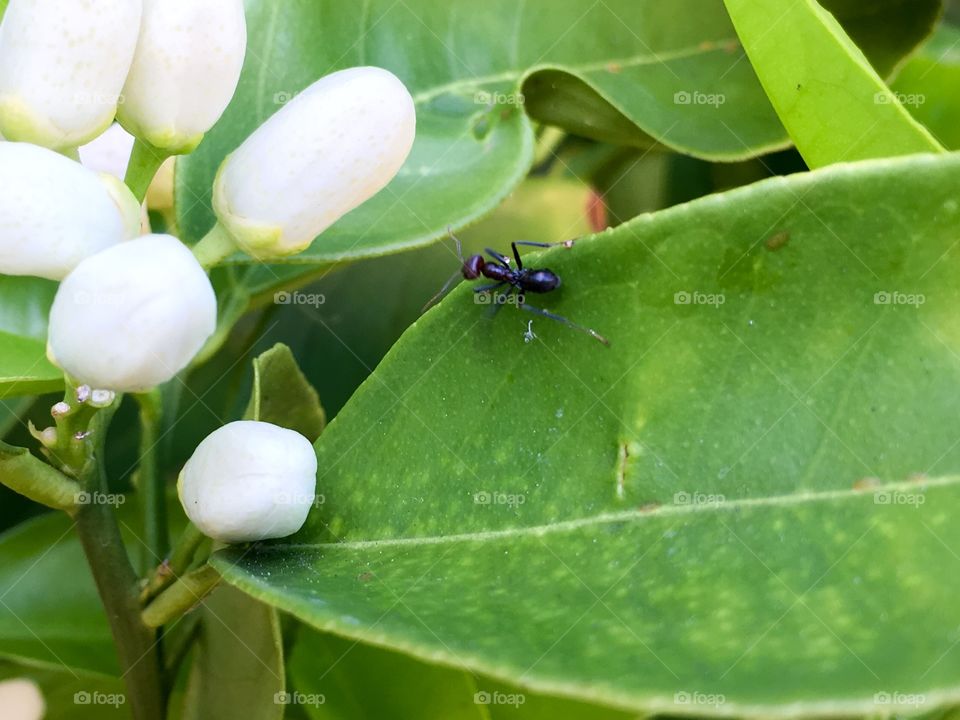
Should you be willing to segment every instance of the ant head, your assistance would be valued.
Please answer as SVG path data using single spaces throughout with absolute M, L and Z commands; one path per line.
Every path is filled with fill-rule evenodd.
M 482 273 L 485 262 L 482 256 L 478 254 L 475 254 L 467 258 L 463 261 L 462 270 L 463 277 L 468 280 L 472 280 L 478 278 Z

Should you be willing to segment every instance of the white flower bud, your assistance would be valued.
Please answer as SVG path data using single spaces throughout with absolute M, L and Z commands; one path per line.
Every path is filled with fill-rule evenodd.
M 216 297 L 207 276 L 189 249 L 170 235 L 149 235 L 116 245 L 84 260 L 61 283 L 51 308 L 48 339 L 48 357 L 76 380 L 94 387 L 122 392 L 142 391 L 169 380 L 189 363 L 216 328 Z
M 117 180 L 102 176 L 53 151 L 25 143 L 0 142 L 0 237 L 0 273 L 12 275 L 34 275 L 51 279 L 62 279 L 84 258 L 136 235 L 140 224 L 140 206 L 130 191 Z
M 9 140 L 30 142 L 59 150 L 78 147 L 102 133 L 113 121 L 122 88 L 133 58 L 141 12 L 141 0 L 11 0 L 0 27 L 0 132 Z
M 221 166 L 214 185 L 214 208 L 220 222 L 247 253 L 263 259 L 302 251 L 327 227 L 381 190 L 396 175 L 411 150 L 415 133 L 415 109 L 413 100 L 403 83 L 388 71 L 374 67 L 357 67 L 330 74 L 307 88 L 262 124 Z
M 184 467 L 178 479 L 178 494 L 187 516 L 206 536 L 224 542 L 244 542 L 289 536 L 301 528 L 314 501 L 316 480 L 317 460 L 312 444 L 297 432 L 264 422 L 236 421 L 219 428 L 202 441 Z
M 242 0 L 144 0 L 139 39 L 131 70 L 123 90 L 124 102 L 118 110 L 118 119 L 131 132 L 156 147 L 178 154 L 191 152 L 220 117 L 230 101 L 238 83 L 246 49 L 246 27 Z
M 4 711 L 4 719 L 9 720 L 42 720 L 46 715 L 46 704 L 39 686 L 30 678 L 13 678 L 0 681 L 0 706 Z

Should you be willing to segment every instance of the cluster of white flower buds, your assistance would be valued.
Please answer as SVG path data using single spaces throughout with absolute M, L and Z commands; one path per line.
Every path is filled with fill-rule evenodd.
M 212 193 L 218 224 L 211 232 L 222 250 L 213 260 L 201 241 L 193 252 L 173 235 L 151 235 L 138 197 L 118 177 L 127 165 L 133 140 L 98 173 L 73 160 L 79 147 L 118 130 L 115 120 L 156 158 L 191 153 L 226 110 L 238 85 L 246 50 L 244 0 L 10 0 L 0 27 L 0 248 L 0 274 L 38 276 L 61 281 L 50 314 L 47 356 L 77 382 L 115 392 L 141 392 L 168 381 L 189 365 L 217 327 L 217 300 L 205 268 L 236 248 L 264 261 L 303 251 L 325 229 L 385 187 L 399 171 L 412 149 L 416 125 L 414 102 L 405 85 L 389 71 L 374 67 L 350 68 L 319 79 L 269 118 L 221 164 Z M 263 423 L 236 423 L 223 428 L 203 442 L 181 476 L 180 493 L 191 519 L 211 537 L 231 541 L 278 537 L 299 529 L 312 502 L 316 462 L 309 442 L 297 434 Z M 230 495 L 233 505 L 210 505 L 210 498 Z

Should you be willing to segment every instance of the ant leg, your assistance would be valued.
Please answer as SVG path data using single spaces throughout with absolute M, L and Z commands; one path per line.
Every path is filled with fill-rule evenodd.
M 444 294 L 457 278 L 462 275 L 462 270 L 458 270 L 448 279 L 437 293 L 429 299 L 425 305 L 421 309 L 421 314 L 434 305 Z M 448 234 L 455 241 L 457 255 L 460 261 L 461 266 L 465 265 L 462 251 L 461 241 L 453 234 L 451 226 L 447 225 L 447 230 Z
M 562 246 L 566 248 L 572 248 L 576 240 L 572 239 L 568 240 L 557 242 L 546 242 L 524 241 L 514 241 L 511 245 L 518 245 L 547 248 L 549 247 Z
M 475 287 L 473 292 L 478 293 L 491 291 L 499 288 L 506 284 L 505 282 L 496 283 Z
M 510 261 L 507 257 L 496 251 L 490 248 L 485 248 L 485 251 L 493 258 L 502 265 L 510 269 Z
M 515 241 L 511 243 L 513 254 L 516 260 L 518 269 L 523 269 L 523 265 L 517 247 L 519 245 L 548 248 L 548 247 L 561 246 L 568 248 L 572 247 L 574 243 L 573 239 L 564 241 L 547 243 L 531 241 Z
M 594 330 L 579 325 L 563 317 L 545 310 L 524 303 L 519 306 L 523 309 L 548 318 L 555 320 L 575 329 L 585 333 L 607 346 L 610 344 L 608 340 Z
M 448 279 L 437 293 L 427 301 L 427 302 L 421 309 L 421 314 L 431 307 L 437 302 L 439 298 L 443 296 L 446 291 L 456 279 L 462 275 L 462 270 L 458 270 Z M 458 257 L 462 267 L 464 262 L 461 243 L 459 239 L 453 234 L 451 226 L 447 225 L 447 231 L 450 237 L 454 240 Z
M 421 314 L 434 305 L 438 300 L 458 277 L 462 277 L 462 273 L 459 269 L 447 280 L 441 288 L 421 309 Z
M 511 243 L 512 251 L 517 264 L 517 270 L 523 270 L 523 264 L 517 248 L 518 243 L 515 241 Z

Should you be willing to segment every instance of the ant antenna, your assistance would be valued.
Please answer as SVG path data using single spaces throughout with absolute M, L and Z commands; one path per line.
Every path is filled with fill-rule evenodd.
M 421 315 L 436 303 L 444 294 L 454 281 L 462 275 L 462 267 L 464 263 L 461 242 L 453 233 L 450 225 L 447 225 L 447 234 L 454 240 L 456 246 L 457 254 L 461 264 L 461 269 L 459 269 L 448 279 L 437 293 L 425 304 L 421 310 Z
M 452 227 L 449 225 L 447 225 L 447 234 L 454 240 L 456 247 L 458 257 L 463 265 L 464 260 L 462 252 L 462 248 L 461 243 L 459 239 L 452 231 Z

